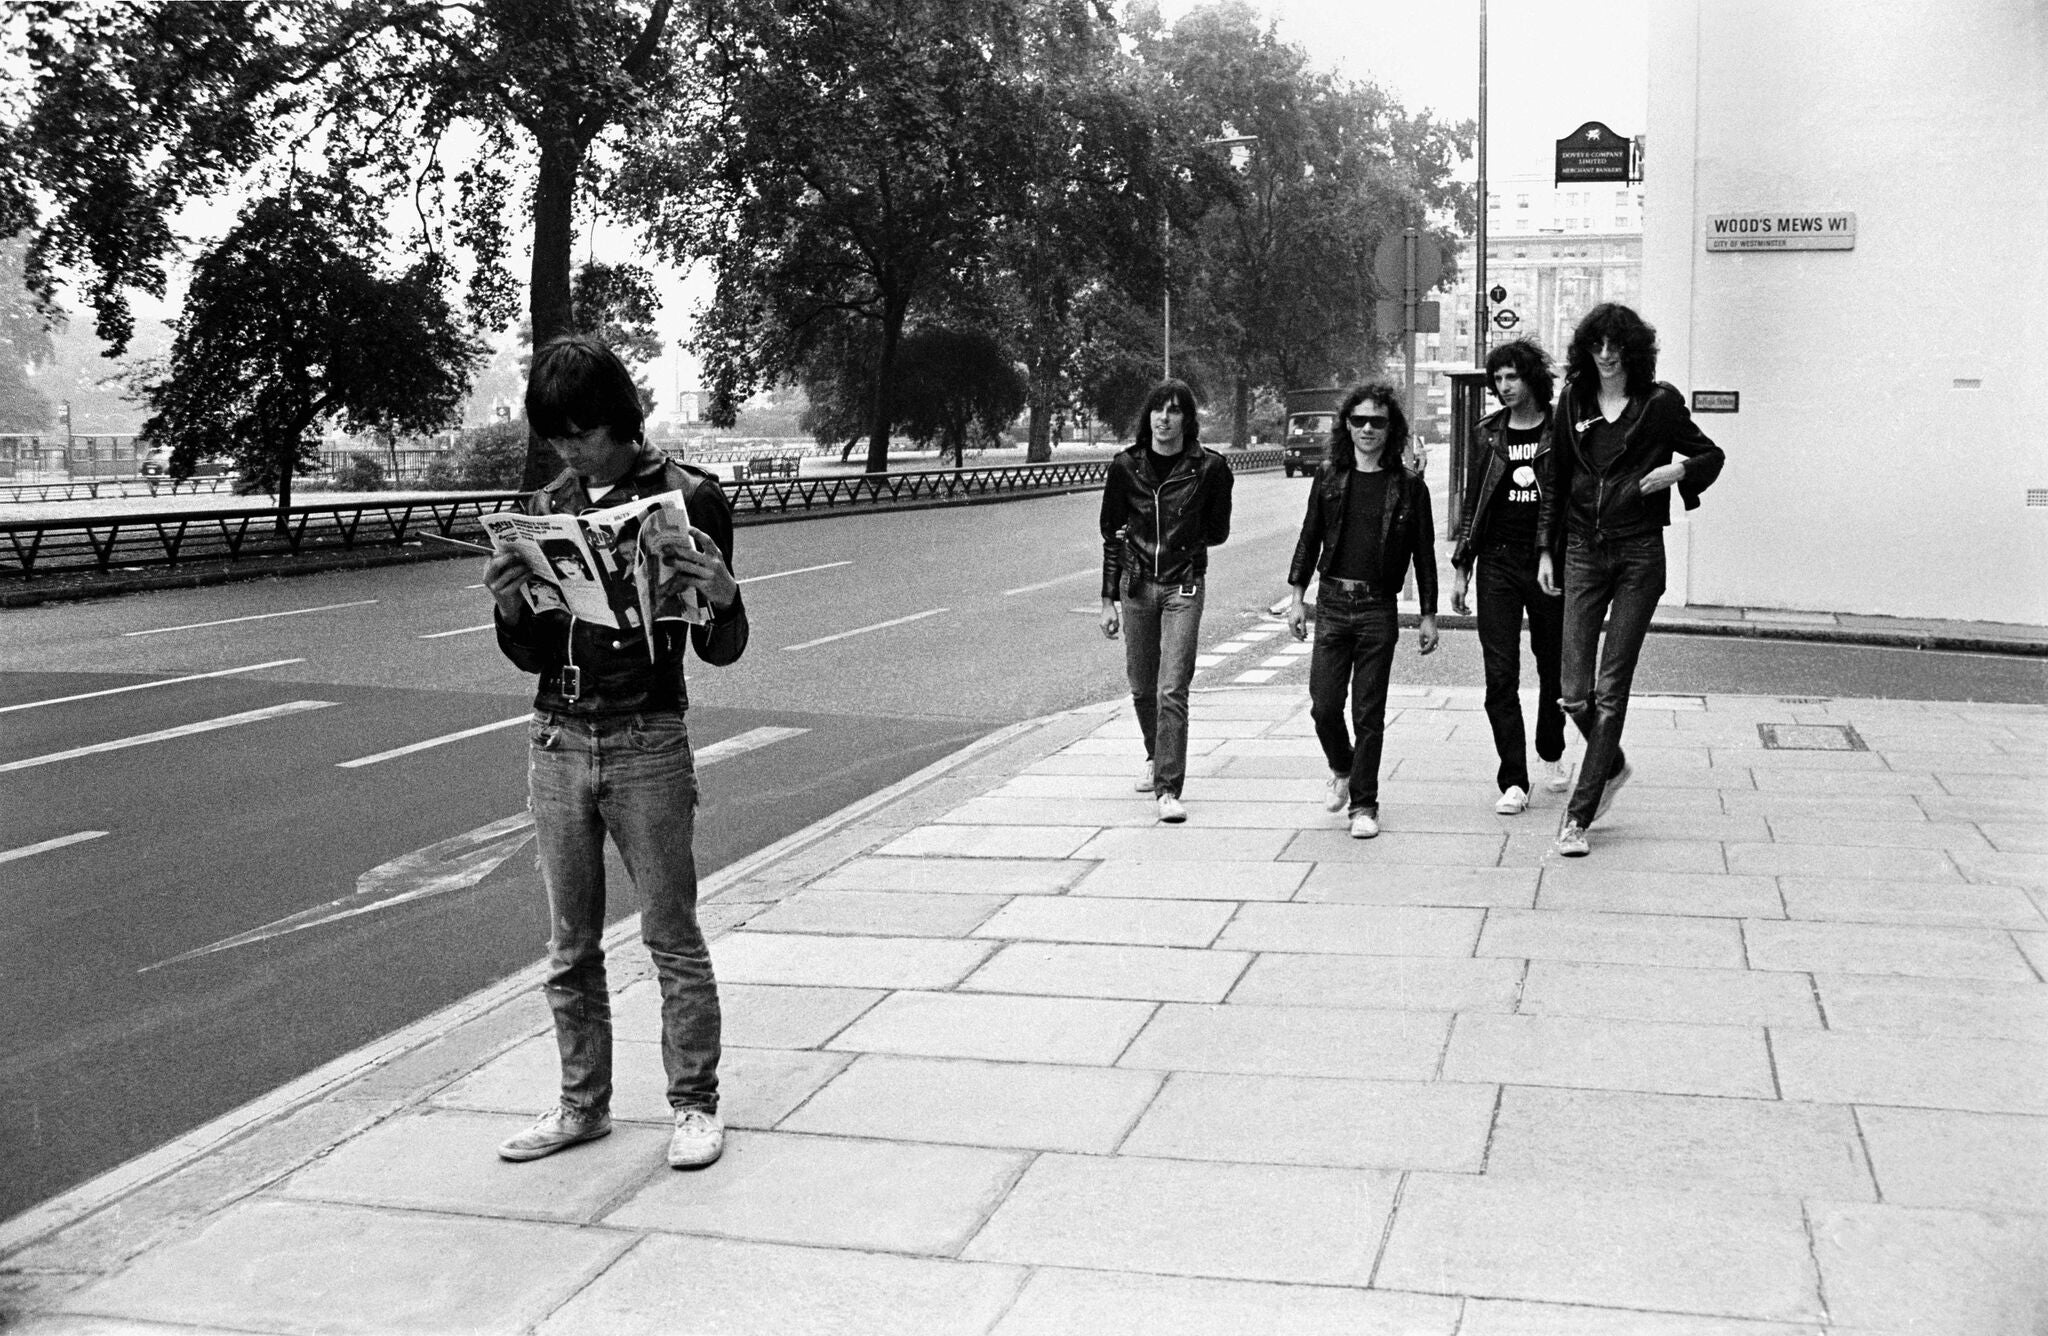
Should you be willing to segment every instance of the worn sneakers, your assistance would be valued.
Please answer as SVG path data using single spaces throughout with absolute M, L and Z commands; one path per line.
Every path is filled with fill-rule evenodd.
M 579 1114 L 559 1104 L 528 1129 L 503 1142 L 498 1149 L 500 1157 L 509 1161 L 529 1161 L 547 1156 L 573 1145 L 605 1136 L 613 1129 L 609 1113 Z
M 1593 817 L 1594 822 L 1599 821 L 1608 811 L 1616 794 L 1625 783 L 1633 777 L 1633 768 L 1624 760 L 1621 766 L 1611 773 L 1604 787 Z
M 1563 793 L 1572 785 L 1572 770 L 1561 756 L 1557 761 L 1539 762 L 1539 771 L 1546 789 L 1553 793 Z
M 725 1135 L 722 1123 L 717 1114 L 696 1107 L 676 1111 L 673 1132 L 667 1148 L 667 1161 L 672 1168 L 700 1168 L 715 1162 L 722 1154 Z
M 1555 844 L 1556 853 L 1568 857 L 1581 857 L 1590 853 L 1590 845 L 1585 831 L 1577 821 L 1567 818 L 1557 836 Z
M 1529 802 L 1529 793 L 1520 786 L 1511 785 L 1501 794 L 1494 807 L 1496 813 L 1502 815 L 1517 815 L 1526 810 Z
M 1380 832 L 1376 809 L 1361 809 L 1351 815 L 1349 822 L 1349 836 L 1354 839 L 1368 839 L 1376 837 Z
M 1324 804 L 1326 810 L 1332 812 L 1342 811 L 1349 802 L 1349 784 L 1348 775 L 1333 773 L 1327 782 Z
M 1133 787 L 1136 792 L 1150 793 L 1154 791 L 1156 780 L 1154 763 L 1149 757 L 1142 765 L 1135 779 Z
M 1185 823 L 1187 815 L 1185 807 L 1176 795 L 1168 794 L 1159 794 L 1156 800 L 1157 813 L 1160 821 L 1171 824 Z

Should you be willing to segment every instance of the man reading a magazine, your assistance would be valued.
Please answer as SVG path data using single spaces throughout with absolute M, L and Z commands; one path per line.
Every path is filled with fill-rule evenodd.
M 685 643 L 708 665 L 730 665 L 742 655 L 749 635 L 746 612 L 728 564 L 732 541 L 731 509 L 715 479 L 645 443 L 639 394 L 625 365 L 603 344 L 584 336 L 551 339 L 534 357 L 525 399 L 528 422 L 561 455 L 567 469 L 527 501 L 528 513 L 569 515 L 680 491 L 688 523 L 665 528 L 652 540 L 667 588 L 694 590 L 710 615 L 698 623 L 642 615 L 632 580 L 605 581 L 616 626 L 598 625 L 565 609 L 535 612 L 522 591 L 528 580 L 544 576 L 513 550 L 494 553 L 485 570 L 501 650 L 519 668 L 539 675 L 530 740 L 530 797 L 551 923 L 546 994 L 553 1012 L 561 1066 L 559 1105 L 498 1148 L 507 1160 L 533 1160 L 611 1131 L 612 1037 L 602 938 L 605 922 L 604 835 L 609 832 L 642 899 L 642 928 L 659 980 L 667 1093 L 676 1118 L 667 1158 L 677 1168 L 708 1166 L 722 1153 L 724 1135 L 717 1111 L 722 1016 L 709 954 L 697 917 L 693 834 L 697 787 L 686 726 Z

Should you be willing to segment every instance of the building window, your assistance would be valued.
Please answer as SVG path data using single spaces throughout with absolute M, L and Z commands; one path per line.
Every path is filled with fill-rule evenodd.
M 1615 226 L 1617 230 L 1626 228 L 1629 224 L 1628 217 L 1617 215 L 1615 219 Z
M 1502 197 L 1496 193 L 1490 193 L 1488 197 L 1488 206 L 1491 210 L 1502 206 Z
M 1530 198 L 1527 194 L 1518 195 L 1517 204 L 1517 209 L 1528 209 L 1530 206 Z

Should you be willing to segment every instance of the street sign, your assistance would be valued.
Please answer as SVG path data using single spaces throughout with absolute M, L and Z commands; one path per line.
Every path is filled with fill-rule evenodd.
M 1493 318 L 1493 323 L 1503 330 L 1510 330 L 1520 323 L 1520 316 L 1513 310 L 1504 308 L 1496 313 Z
M 1376 324 L 1382 333 L 1401 333 L 1403 324 L 1403 303 L 1397 299 L 1380 299 L 1376 304 Z M 1416 319 L 1413 333 L 1440 333 L 1441 306 L 1438 301 L 1423 301 L 1416 304 Z
M 1691 397 L 1691 411 L 1695 413 L 1739 413 L 1739 391 L 1727 390 L 1693 390 Z
M 1406 280 L 1403 233 L 1394 233 L 1382 240 L 1375 252 L 1375 275 L 1383 292 L 1400 295 Z M 1425 236 L 1418 236 L 1416 240 L 1415 285 L 1418 292 L 1425 292 L 1435 287 L 1442 277 L 1442 255 L 1435 241 Z
M 1710 252 L 1810 250 L 1851 250 L 1855 246 L 1856 218 L 1854 212 L 1775 212 L 1713 215 L 1705 221 L 1705 249 Z
M 1554 183 L 1598 181 L 1629 182 L 1633 142 L 1602 123 L 1596 121 L 1584 123 L 1569 135 L 1555 141 L 1555 168 Z
M 1490 301 L 1497 305 L 1504 303 L 1508 297 L 1508 293 L 1504 286 L 1496 284 L 1489 290 L 1488 295 Z

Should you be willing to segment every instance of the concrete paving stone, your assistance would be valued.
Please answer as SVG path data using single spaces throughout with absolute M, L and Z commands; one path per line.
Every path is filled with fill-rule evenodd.
M 1829 922 L 1750 920 L 1743 925 L 1749 964 L 1754 969 L 1859 974 L 1894 974 L 1927 977 L 1968 977 L 2032 982 L 2035 976 L 2008 933 L 1989 929 Z
M 1797 771 L 1841 773 L 1880 772 L 1889 769 L 1885 757 L 1874 752 L 1785 750 L 1755 748 L 1716 751 L 1712 762 L 1717 768 L 1726 765 L 1778 772 Z
M 1595 1308 L 1577 1305 L 1535 1304 L 1509 1300 L 1471 1299 L 1465 1305 L 1459 1336 L 1824 1336 L 1832 1329 L 1809 1323 L 1788 1324 L 1677 1314 L 1658 1314 L 1635 1309 Z
M 838 986 L 894 989 L 946 987 L 967 976 L 992 950 L 984 941 L 865 936 L 823 936 L 739 931 L 717 939 L 710 946 L 717 978 L 742 983 Z
M 1016 942 L 1005 946 L 982 967 L 959 985 L 959 990 L 1080 997 L 1193 1002 L 1221 1002 L 1243 973 L 1252 956 L 1236 952 L 1136 946 L 1026 942 Z
M 1856 1112 L 1884 1200 L 1891 1205 L 2048 1215 L 2048 1118 L 1923 1109 L 1864 1107 Z
M 1635 1021 L 1601 1017 L 1466 1014 L 1456 1018 L 1440 1076 L 1446 1080 L 1676 1094 L 1775 1098 L 1770 1055 L 1762 1028 Z
M 1927 794 L 1917 795 L 1914 800 L 1930 820 L 1943 821 L 1991 823 L 2013 823 L 2029 829 L 2037 829 L 2040 824 L 2048 821 L 2048 796 L 2037 791 L 2022 794 L 1980 795 L 1959 796 Z
M 972 826 L 928 825 L 916 827 L 875 851 L 882 856 L 960 858 L 1067 858 L 1097 835 L 1096 826 L 1051 825 L 1047 826 Z
M 1717 842 L 1664 838 L 1654 833 L 1655 820 L 1624 827 L 1616 819 L 1596 824 L 1588 830 L 1592 849 L 1590 860 L 1598 866 L 1632 871 L 1719 874 L 1730 870 L 1722 853 L 1725 846 Z M 1561 860 L 1554 850 L 1554 829 L 1520 831 L 1510 836 L 1501 859 L 1503 865 L 1555 864 Z
M 1722 808 L 1730 815 L 1822 819 L 1910 821 L 1969 819 L 1937 815 L 1923 805 L 1930 799 L 1906 793 L 1869 793 L 1849 795 L 1722 790 L 1720 800 Z
M 1511 1086 L 1504 1088 L 1487 1153 L 1485 1171 L 1489 1177 L 1560 1180 L 1589 1185 L 1692 1188 L 1750 1194 L 1875 1201 L 1876 1192 L 1851 1112 L 1846 1108 L 1758 1099 L 1733 1099 Z
M 1920 882 L 1903 882 L 1787 876 L 1779 879 L 1787 916 L 1795 920 L 1805 920 L 2048 930 L 2048 920 L 2023 890 L 2012 887 Z
M 1374 839 L 1352 840 L 1341 822 L 1328 829 L 1303 830 L 1287 842 L 1278 856 L 1283 861 L 1356 864 L 1485 867 L 1498 866 L 1507 837 L 1500 834 L 1439 834 L 1402 831 L 1392 808 L 1382 804 L 1382 834 Z M 1330 815 L 1328 820 L 1339 823 L 1338 815 Z
M 1939 775 L 1986 776 L 2009 779 L 2040 779 L 2048 776 L 2048 767 L 2036 756 L 2007 754 L 1948 746 L 1926 750 L 1884 749 L 1885 760 L 1894 768 L 1905 770 L 1927 769 Z
M 1867 771 L 1830 771 L 1751 768 L 1752 786 L 1759 791 L 1840 796 L 1850 794 L 1916 794 L 1942 795 L 1950 792 L 1933 774 L 1925 772 Z
M 730 1134 L 720 1162 L 700 1173 L 682 1174 L 665 1169 L 605 1218 L 611 1227 L 891 1252 L 955 1255 L 993 1210 L 1031 1157 L 1018 1151 L 759 1132 Z
M 1409 1176 L 1374 1283 L 1379 1288 L 1783 1321 L 1818 1321 L 1824 1317 L 1799 1203 L 1791 1199 L 1674 1190 L 1592 1187 L 1541 1179 L 1415 1174 Z
M 1189 821 L 1206 827 L 1242 829 L 1248 831 L 1291 831 L 1307 826 L 1319 825 L 1334 819 L 1323 807 L 1319 798 L 1289 804 L 1269 801 L 1227 801 L 1211 793 L 1205 782 L 1189 782 L 1181 795 L 1187 807 Z
M 2048 856 L 2030 853 L 1982 852 L 1958 850 L 1949 855 L 1965 877 L 1973 883 L 2015 886 L 2033 890 L 2048 889 Z
M 2048 933 L 2036 932 L 2011 932 L 2009 936 L 2026 959 L 2037 977 L 2048 979 Z M 2048 909 L 2048 900 L 2044 900 L 2040 892 L 2036 892 L 2037 903 L 2041 903 Z
M 886 995 L 882 990 L 726 983 L 721 981 L 719 987 L 724 1042 L 731 1045 L 772 1049 L 809 1049 L 818 1047 Z M 645 1038 L 659 1040 L 658 1027 Z
M 1439 1296 L 1399 1295 L 1348 1288 L 1214 1280 L 1046 1268 L 1035 1269 L 1018 1300 L 990 1336 L 1074 1336 L 1075 1332 L 1120 1336 L 1300 1336 L 1450 1336 L 1457 1324 L 1457 1301 Z
M 1136 800 L 1142 802 L 1144 797 L 1133 790 L 1136 767 L 1135 762 L 1118 772 L 1086 775 L 1025 773 L 1014 776 L 987 792 L 986 797 L 1009 799 L 1038 799 Z
M 1760 815 L 1731 815 L 1724 812 L 1686 812 L 1635 804 L 1636 787 L 1629 785 L 1607 816 L 1602 817 L 1594 829 L 1612 840 L 1642 841 L 1663 840 L 1716 843 L 1768 841 L 1771 837 L 1771 828 Z M 1555 833 L 1555 820 L 1550 829 L 1534 832 L 1547 838 Z M 1558 803 L 1561 818 L 1564 801 Z M 1605 853 L 1604 844 L 1595 847 Z
M 1127 783 L 1122 794 L 1115 797 L 1086 797 L 1074 796 L 1039 798 L 981 796 L 934 816 L 933 822 L 944 825 L 1096 828 L 1151 825 L 1158 819 L 1150 799 L 1133 791 Z
M 286 1179 L 280 1193 L 298 1199 L 516 1218 L 535 1217 L 574 1222 L 591 1222 L 609 1202 L 662 1166 L 667 1129 L 618 1125 L 608 1136 L 546 1159 L 519 1164 L 498 1159 L 496 1145 L 533 1123 L 533 1116 L 508 1116 L 460 1111 L 436 1111 L 397 1116 L 342 1144 Z
M 1719 873 L 1646 872 L 1589 860 L 1560 861 L 1544 867 L 1536 905 L 1538 909 L 1741 918 L 1746 917 L 1783 917 L 1783 905 L 1774 878 L 1748 877 Z
M 1306 759 L 1296 756 L 1268 756 L 1228 755 L 1216 758 L 1222 765 L 1216 773 L 1220 778 L 1239 779 L 1285 779 L 1322 781 L 1328 772 L 1319 750 L 1313 758 Z
M 1728 1026 L 1821 1027 L 1811 982 L 1804 975 L 1733 969 L 1590 963 L 1541 959 L 1530 961 L 1518 1008 L 1523 1014 L 1543 1016 L 1601 1016 L 1622 1019 Z
M 1919 1038 L 1893 1033 L 1867 1032 L 1772 1031 L 1772 1052 L 1784 1100 L 1907 1106 L 1993 1113 L 2048 1115 L 2048 1043 L 1958 1037 Z
M 812 889 L 841 891 L 864 890 L 980 894 L 1004 896 L 1032 894 L 1060 894 L 1089 869 L 1062 858 L 1030 859 L 955 859 L 916 857 L 898 858 L 858 857 L 813 882 Z
M 123 1331 L 164 1329 L 154 1325 L 328 1336 L 331 1332 L 384 1336 L 392 1332 L 489 1333 L 526 1330 L 591 1281 L 631 1243 L 624 1235 L 559 1225 L 382 1211 L 254 1197 L 213 1216 L 201 1229 L 147 1253 L 103 1281 L 67 1295 L 59 1311 L 132 1321 Z
M 538 1328 L 537 1336 L 673 1336 L 684 1330 L 728 1336 L 869 1336 L 982 1336 L 1013 1300 L 1027 1273 L 1022 1268 L 728 1240 L 657 1235 L 646 1238 Z
M 1080 753 L 1065 751 L 1034 761 L 1020 772 L 1026 775 L 1121 775 L 1132 778 L 1143 756 L 1142 749 L 1133 744 L 1106 751 Z M 1192 754 L 1189 759 L 1188 771 L 1190 775 L 1214 773 L 1227 759 Z
M 830 1043 L 835 1050 L 1106 1066 L 1113 1063 L 1153 1014 L 1153 1004 L 1143 1002 L 1004 995 L 898 992 L 883 1001 Z
M 798 892 L 747 923 L 748 930 L 777 933 L 846 934 L 946 937 L 963 937 L 1007 902 L 1003 896 L 873 891 L 829 891 L 812 889 Z
M 1926 1037 L 1952 1035 L 2032 1041 L 2048 1034 L 2048 988 L 2039 983 L 1961 979 L 1927 979 L 1904 976 L 1819 973 L 1813 977 L 1830 1030 L 1895 1032 Z
M 1807 876 L 1885 880 L 1909 879 L 1952 883 L 1963 879 L 1949 850 L 1832 844 L 1733 843 L 1725 846 L 1728 872 L 1768 876 Z
M 1994 849 L 2001 853 L 2031 854 L 2036 855 L 2048 854 L 2048 812 L 2019 822 L 1985 821 L 1979 827 Z
M 1434 1077 L 1451 1017 L 1429 1012 L 1230 1004 L 1223 1005 L 1165 1004 L 1117 1062 L 1122 1067 L 1261 1075 L 1290 1075 L 1420 1081 Z
M 893 1140 L 1101 1154 L 1114 1151 L 1159 1089 L 1161 1078 L 1155 1073 L 1108 1068 L 895 1057 L 865 1054 L 786 1120 L 778 1130 Z
M 1062 754 L 1073 755 L 1104 755 L 1128 759 L 1133 766 L 1144 759 L 1144 754 L 1134 723 L 1125 735 L 1084 737 L 1068 745 Z M 1186 750 L 1190 757 L 1212 753 L 1224 744 L 1222 739 L 1201 739 L 1190 737 Z
M 1464 802 L 1453 804 L 1419 804 L 1398 802 L 1385 785 L 1380 795 L 1384 829 L 1395 830 L 1394 819 L 1398 814 L 1398 829 L 1404 833 L 1502 835 L 1509 833 L 1533 819 L 1542 821 L 1541 811 L 1535 807 L 1518 817 L 1504 817 L 1493 812 L 1493 802 L 1498 793 L 1489 787 L 1483 792 L 1475 789 Z M 1298 823 L 1309 828 L 1329 825 L 1336 817 L 1319 815 L 1316 819 Z
M 1235 1005 L 1336 1007 L 1381 1010 L 1509 1012 L 1514 1009 L 1524 963 L 1520 960 L 1268 953 L 1256 957 L 1227 999 Z
M 1071 896 L 1054 898 L 1018 898 L 974 931 L 977 938 L 1110 943 L 1133 945 L 1203 947 L 1212 944 L 1238 907 L 1230 902 L 1195 900 L 1129 899 Z
M 1478 955 L 1607 963 L 1739 968 L 1746 966 L 1740 923 L 1720 918 L 1586 912 L 1571 910 L 1489 910 L 1476 951 Z
M 1425 864 L 1399 863 L 1383 865 L 1349 862 L 1284 865 L 1311 869 L 1293 899 L 1303 903 L 1341 903 L 1527 909 L 1534 905 L 1540 870 L 1533 867 L 1431 867 Z
M 1366 1286 L 1398 1178 L 1393 1172 L 1287 1166 L 1201 1163 L 1131 1157 L 1079 1157 L 1051 1154 L 1039 1156 L 963 1254 L 966 1259 L 1094 1269 L 1330 1285 Z
M 2048 1325 L 2048 1220 L 2038 1216 L 1993 1215 L 1880 1206 L 1815 1203 L 1811 1208 L 1814 1246 L 1832 1318 L 1843 1326 L 1927 1336 L 2038 1336 Z
M 1207 862 L 1229 860 L 1272 861 L 1288 843 L 1293 833 L 1287 830 L 1255 830 L 1240 828 L 1202 828 L 1190 805 L 1190 823 L 1180 826 L 1159 826 L 1144 830 L 1128 829 L 1105 830 L 1083 844 L 1071 856 L 1083 859 L 1185 862 Z
M 1252 757 L 1282 758 L 1297 758 L 1322 762 L 1323 754 L 1319 744 L 1313 737 L 1256 737 L 1219 741 L 1213 750 L 1216 755 L 1233 758 Z
M 1218 949 L 1388 956 L 1471 957 L 1485 912 L 1479 909 L 1320 903 L 1261 904 L 1243 904 L 1214 943 Z
M 1100 862 L 1069 892 L 1076 897 L 1103 896 L 1129 898 L 1198 899 L 1241 901 L 1273 901 L 1290 899 L 1311 869 L 1301 864 L 1265 861 L 1221 860 L 1205 863 L 1113 859 Z
M 1804 817 L 1774 814 L 1769 816 L 1770 838 L 1778 843 L 1942 850 L 1989 850 L 1993 848 L 1974 825 L 1953 822 L 1861 820 Z
M 1180 1073 L 1173 1074 L 1121 1147 L 1120 1154 L 1181 1159 L 1478 1173 L 1485 1167 L 1497 1092 L 1495 1086 L 1446 1082 L 1402 1082 Z M 1219 1128 L 1237 1123 L 1251 1130 L 1247 1136 L 1219 1136 Z

